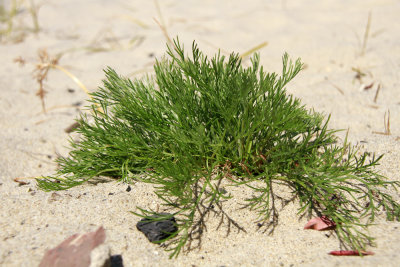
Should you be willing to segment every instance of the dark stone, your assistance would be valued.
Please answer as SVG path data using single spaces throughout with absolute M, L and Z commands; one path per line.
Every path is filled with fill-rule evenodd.
M 138 230 L 144 233 L 150 242 L 157 242 L 166 239 L 178 230 L 174 216 L 168 219 L 161 219 L 159 218 L 171 215 L 167 213 L 162 213 L 155 215 L 144 218 L 136 224 Z
M 131 190 L 131 186 L 130 188 L 129 184 L 126 190 L 128 192 L 132 191 Z
M 112 255 L 110 258 L 110 267 L 121 267 L 125 266 L 123 264 L 123 259 L 121 255 Z

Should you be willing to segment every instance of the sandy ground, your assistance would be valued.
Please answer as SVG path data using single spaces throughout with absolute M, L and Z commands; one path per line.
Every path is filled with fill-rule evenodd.
M 201 49 L 212 56 L 220 47 L 225 54 L 234 51 L 242 53 L 264 42 L 269 42 L 260 52 L 262 63 L 267 71 L 280 71 L 281 57 L 286 50 L 293 58 L 301 57 L 307 67 L 288 87 L 288 91 L 316 110 L 332 115 L 330 127 L 349 130 L 350 142 L 363 144 L 363 149 L 385 155 L 378 169 L 391 180 L 400 180 L 399 168 L 400 158 L 400 70 L 400 1 L 391 0 L 261 1 L 179 1 L 175 0 L 159 1 L 161 18 L 154 1 L 60 0 L 43 1 L 39 13 L 40 32 L 36 35 L 28 33 L 22 42 L 16 43 L 3 38 L 0 48 L 0 198 L 0 266 L 36 266 L 47 249 L 54 247 L 67 237 L 78 232 L 92 231 L 103 225 L 113 254 L 121 254 L 126 266 L 393 266 L 400 262 L 400 222 L 385 222 L 383 215 L 377 218 L 378 224 L 370 228 L 371 234 L 377 238 L 378 248 L 370 248 L 377 254 L 367 257 L 333 257 L 326 253 L 340 248 L 335 236 L 327 237 L 324 233 L 302 230 L 307 218 L 299 219 L 296 213 L 297 203 L 290 204 L 280 212 L 279 223 L 272 236 L 257 229 L 254 213 L 238 209 L 242 200 L 250 193 L 246 190 L 230 189 L 237 198 L 226 204 L 227 211 L 248 233 L 233 231 L 226 236 L 227 225 L 216 231 L 219 219 L 210 217 L 208 231 L 204 233 L 202 248 L 169 261 L 168 253 L 158 246 L 149 243 L 135 227 L 138 218 L 128 212 L 138 207 L 155 208 L 158 202 L 151 186 L 138 183 L 127 193 L 127 185 L 113 182 L 79 187 L 54 194 L 38 190 L 34 181 L 30 180 L 28 185 L 19 186 L 13 179 L 17 177 L 29 177 L 50 174 L 57 168 L 52 162 L 58 154 L 67 155 L 68 135 L 63 129 L 72 124 L 86 102 L 86 96 L 76 83 L 60 71 L 51 70 L 45 82 L 47 114 L 43 114 L 40 99 L 35 95 L 39 86 L 31 74 L 38 62 L 38 49 L 46 49 L 50 57 L 62 53 L 59 63 L 77 77 L 93 92 L 100 85 L 104 67 L 111 66 L 121 74 L 134 78 L 151 71 L 153 62 L 164 54 L 166 38 L 153 18 L 164 23 L 170 36 L 177 36 L 189 48 L 193 40 L 197 41 Z M 384 115 L 390 111 L 390 135 L 376 134 L 384 131 Z M 363 53 L 362 45 L 369 12 L 371 16 L 369 36 Z M 26 11 L 19 15 L 25 26 L 32 24 Z M 27 62 L 23 68 L 12 61 L 20 56 Z M 357 80 L 355 68 L 366 75 Z M 372 83 L 372 87 L 366 91 L 359 88 Z M 378 83 L 381 88 L 375 102 Z

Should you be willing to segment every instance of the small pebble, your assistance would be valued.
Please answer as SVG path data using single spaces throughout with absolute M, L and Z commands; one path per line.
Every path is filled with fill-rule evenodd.
M 136 226 L 139 231 L 143 232 L 150 242 L 155 242 L 160 241 L 167 238 L 177 231 L 178 229 L 176 225 L 176 221 L 174 217 L 167 219 L 160 220 L 154 221 L 158 218 L 167 216 L 172 214 L 164 213 L 160 213 L 160 214 L 144 218 L 138 222 Z

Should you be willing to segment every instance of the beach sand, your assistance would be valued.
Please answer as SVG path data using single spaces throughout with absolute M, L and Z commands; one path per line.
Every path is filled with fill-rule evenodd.
M 28 184 L 20 185 L 12 180 L 18 177 L 32 177 L 53 174 L 57 167 L 53 161 L 57 156 L 68 154 L 68 134 L 63 130 L 71 125 L 87 103 L 87 96 L 72 79 L 59 70 L 51 69 L 44 83 L 47 114 L 43 113 L 40 99 L 36 94 L 39 88 L 33 73 L 39 62 L 38 51 L 44 48 L 51 58 L 61 54 L 58 64 L 73 74 L 91 91 L 95 91 L 104 77 L 103 69 L 110 65 L 121 75 L 137 78 L 151 72 L 155 59 L 163 57 L 166 46 L 166 36 L 154 19 L 163 24 L 170 38 L 178 37 L 188 50 L 195 39 L 201 50 L 212 57 L 220 48 L 223 54 L 234 52 L 243 53 L 265 42 L 269 44 L 259 50 L 262 65 L 266 71 L 280 71 L 282 54 L 287 51 L 293 59 L 300 57 L 307 67 L 287 86 L 288 92 L 301 99 L 308 107 L 331 116 L 330 127 L 348 130 L 349 142 L 362 145 L 362 150 L 385 155 L 377 169 L 391 180 L 400 180 L 399 168 L 400 158 L 400 25 L 399 20 L 400 2 L 395 0 L 257 1 L 183 1 L 172 0 L 164 1 L 50 0 L 34 2 L 41 5 L 38 14 L 40 30 L 37 34 L 17 30 L 9 36 L 4 36 L 0 45 L 0 198 L 0 266 L 37 266 L 46 250 L 54 247 L 72 234 L 93 231 L 102 225 L 105 229 L 112 254 L 121 254 L 125 266 L 396 266 L 400 261 L 400 222 L 387 222 L 383 213 L 378 215 L 375 226 L 369 228 L 371 236 L 376 237 L 377 247 L 369 249 L 376 255 L 364 257 L 332 257 L 327 252 L 339 249 L 339 243 L 335 236 L 322 232 L 302 230 L 308 219 L 297 216 L 298 202 L 291 203 L 279 212 L 279 223 L 271 236 L 257 227 L 255 212 L 239 209 L 251 191 L 234 188 L 228 189 L 235 197 L 224 204 L 225 211 L 248 232 L 239 232 L 233 228 L 227 236 L 227 224 L 217 229 L 220 218 L 209 216 L 201 247 L 172 260 L 161 246 L 149 243 L 143 234 L 136 229 L 137 217 L 129 212 L 139 207 L 156 208 L 159 203 L 151 185 L 140 183 L 131 184 L 132 191 L 126 192 L 127 184 L 112 182 L 86 185 L 55 193 L 38 190 L 34 180 L 24 179 Z M 32 27 L 31 17 L 25 8 L 15 19 L 22 26 Z M 385 135 L 384 119 L 390 111 L 390 135 Z M 363 41 L 369 15 L 370 19 L 367 42 Z M 20 57 L 26 62 L 22 68 L 14 60 Z M 249 59 L 244 59 L 244 65 L 250 65 Z M 398 200 L 399 193 L 391 192 Z M 343 141 L 345 131 L 339 134 Z

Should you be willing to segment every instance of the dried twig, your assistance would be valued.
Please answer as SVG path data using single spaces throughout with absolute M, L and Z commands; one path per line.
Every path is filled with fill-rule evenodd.
M 381 84 L 379 84 L 376 91 L 373 102 L 376 103 L 377 101 L 378 96 L 381 88 Z
M 44 82 L 47 78 L 50 69 L 57 69 L 61 71 L 73 80 L 90 98 L 91 96 L 89 91 L 86 87 L 77 77 L 63 67 L 58 65 L 59 60 L 62 54 L 59 54 L 53 57 L 49 55 L 46 49 L 42 49 L 38 51 L 39 64 L 37 63 L 33 72 L 35 78 L 39 85 L 39 88 L 36 94 L 40 98 L 43 112 L 46 113 L 45 96 L 47 92 L 44 88 Z M 14 62 L 15 62 L 23 66 L 26 62 L 22 57 L 14 58 Z
M 58 55 L 52 58 L 49 55 L 46 50 L 47 49 L 42 49 L 38 51 L 38 56 L 40 61 L 36 66 L 35 70 L 34 71 L 34 76 L 39 85 L 39 88 L 36 94 L 41 99 L 42 107 L 43 112 L 46 113 L 45 103 L 44 98 L 47 92 L 44 88 L 44 82 L 47 78 L 48 73 L 51 67 L 57 65 L 61 55 Z
M 16 58 L 12 61 L 15 63 L 19 64 L 20 67 L 24 66 L 26 62 L 25 59 L 24 59 L 20 56 Z
M 17 183 L 18 183 L 19 186 L 26 185 L 30 183 L 28 182 L 23 181 L 20 179 L 27 179 L 23 177 L 16 177 L 18 178 L 14 178 L 13 181 Z

